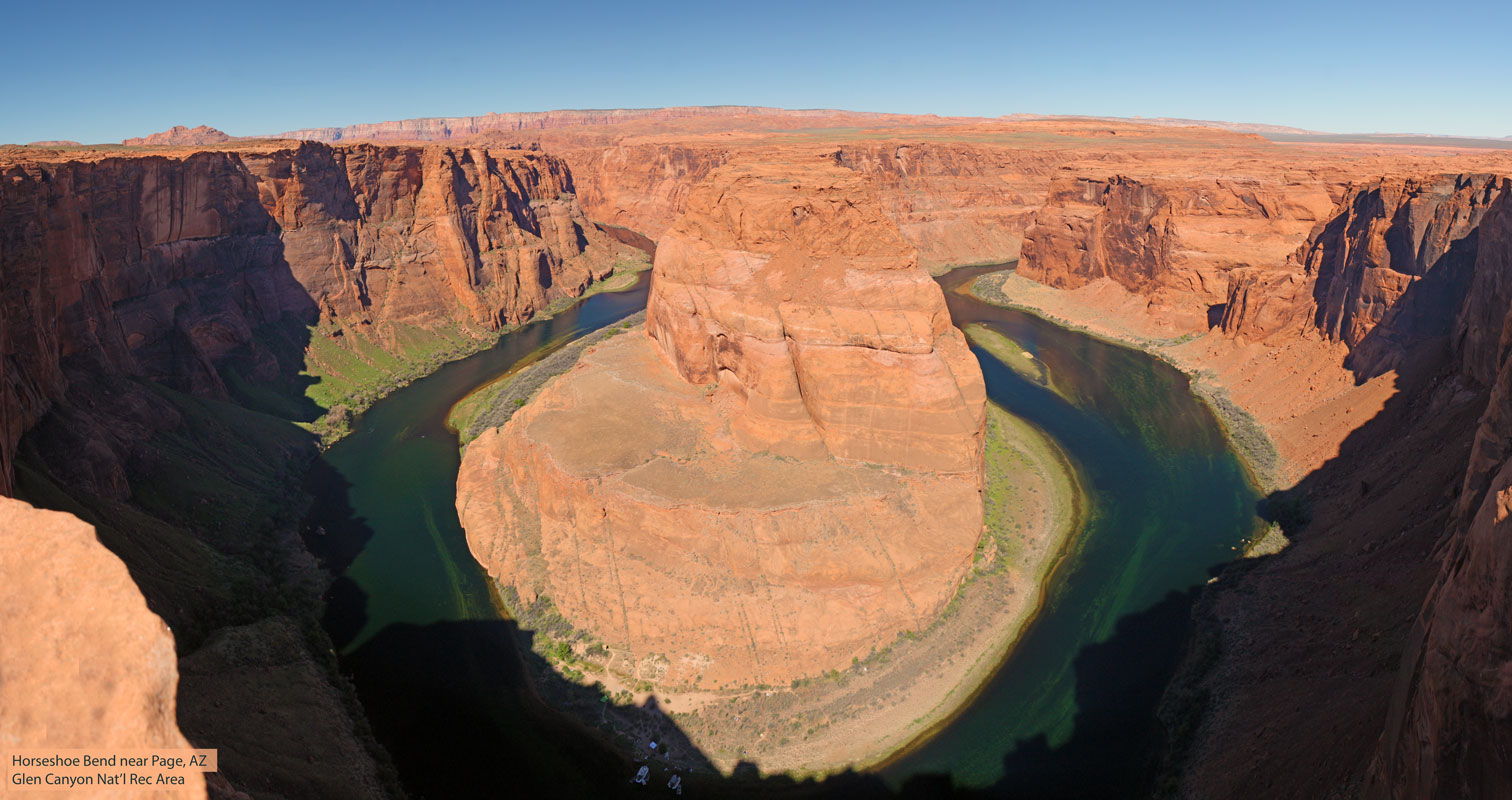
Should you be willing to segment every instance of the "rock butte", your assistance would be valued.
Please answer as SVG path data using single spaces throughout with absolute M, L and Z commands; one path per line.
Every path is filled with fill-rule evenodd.
M 128 146 L 164 146 L 217 144 L 229 141 L 233 138 L 218 129 L 202 125 L 191 128 L 181 125 L 177 125 L 165 131 L 154 133 L 144 137 L 125 139 L 122 144 Z
M 646 327 L 601 343 L 501 428 L 486 433 L 468 447 L 459 476 L 458 511 L 475 556 L 526 604 L 548 595 L 567 620 L 616 648 L 665 661 L 662 685 L 689 687 L 776 684 L 848 665 L 908 630 L 925 626 L 945 607 L 970 564 L 982 526 L 981 482 L 985 392 L 980 369 L 948 315 L 941 293 L 858 175 L 818 161 L 805 171 L 723 168 L 694 190 L 693 208 L 659 241 Z

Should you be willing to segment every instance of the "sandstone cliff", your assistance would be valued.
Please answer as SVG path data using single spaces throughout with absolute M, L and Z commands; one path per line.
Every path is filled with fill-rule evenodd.
M 1221 326 L 1228 337 L 1263 342 L 1273 353 L 1300 339 L 1335 341 L 1349 349 L 1345 367 L 1360 381 L 1389 381 L 1395 392 L 1379 411 L 1345 422 L 1337 453 L 1274 503 L 1310 509 L 1305 526 L 1291 515 L 1284 524 L 1301 529 L 1290 548 L 1226 579 L 1208 591 L 1199 612 L 1222 655 L 1207 665 L 1207 691 L 1222 699 L 1206 719 L 1187 767 L 1186 796 L 1219 796 L 1239 791 L 1306 796 L 1361 792 L 1390 798 L 1496 797 L 1507 792 L 1509 599 L 1508 552 L 1499 540 L 1510 446 L 1506 353 L 1512 240 L 1512 194 L 1505 176 L 1470 174 L 1375 178 L 1357 183 L 1284 264 L 1234 270 Z M 1261 377 L 1271 392 L 1296 393 L 1294 416 L 1329 400 L 1304 387 Z M 1325 759 L 1308 750 L 1323 737 L 1334 743 Z M 1268 653 L 1286 653 L 1284 670 Z M 1308 587 L 1330 586 L 1325 600 Z M 1343 402 L 1358 403 L 1363 395 L 1345 394 Z
M 1064 153 L 1012 151 L 960 143 L 922 141 L 903 143 L 860 144 L 843 146 L 835 152 L 836 163 L 871 177 L 878 188 L 879 201 L 909 242 L 918 249 L 921 265 L 931 269 L 975 263 L 1012 261 L 1019 258 L 1022 238 L 1035 210 L 1044 205 L 1052 171 L 1066 159 Z
M 1231 313 L 1226 313 L 1222 325 L 1229 334 L 1264 337 L 1280 329 L 1297 334 L 1296 319 L 1311 316 L 1306 327 L 1352 348 L 1351 365 L 1359 375 L 1376 375 L 1395 365 L 1406 350 L 1420 342 L 1449 335 L 1467 292 L 1477 248 L 1477 229 L 1490 203 L 1499 194 L 1501 180 L 1490 174 L 1382 179 L 1349 188 L 1335 215 L 1322 223 L 1291 257 L 1281 275 L 1254 270 L 1235 275 L 1230 287 Z M 1264 311 L 1256 308 L 1257 298 L 1269 294 Z M 1298 276 L 1307 290 L 1296 292 Z
M 1153 310 L 1180 326 L 1202 330 L 1216 320 L 1229 296 L 1229 273 L 1246 268 L 1279 266 L 1334 206 L 1333 187 L 1322 181 L 1291 183 L 1282 178 L 1199 179 L 1156 176 L 1144 177 L 1117 176 L 1105 179 L 1077 176 L 1056 179 L 1047 200 L 1026 231 L 1019 274 L 1055 287 L 1073 289 L 1105 277 L 1148 299 Z
M 220 367 L 235 357 L 248 380 L 289 382 L 305 365 L 280 361 L 259 331 L 280 325 L 298 328 L 327 317 L 358 325 L 468 323 L 489 327 L 518 322 L 611 271 L 618 246 L 586 220 L 572 195 L 573 183 L 563 161 L 540 153 L 471 149 L 304 145 L 289 149 L 203 152 L 184 156 L 6 164 L 0 194 L 0 300 L 8 312 L 0 323 L 0 353 L 6 357 L 5 383 L 0 389 L 0 491 L 9 492 L 16 440 L 65 392 L 64 362 L 98 373 L 144 376 L 189 393 L 225 396 Z
M 945 309 L 942 294 L 857 176 L 820 163 L 796 176 L 786 170 L 722 168 L 694 191 L 689 211 L 659 243 L 646 330 L 608 339 L 510 420 L 469 445 L 459 476 L 458 510 L 475 556 L 522 604 L 548 598 L 572 625 L 652 666 L 658 685 L 712 688 L 781 682 L 843 666 L 938 615 L 968 567 L 982 524 L 980 489 L 985 394 L 980 371 Z
M 136 750 L 187 748 L 191 746 L 179 729 L 175 714 L 178 677 L 173 638 L 164 622 L 149 610 L 122 562 L 97 542 L 93 528 L 69 514 L 35 509 L 19 501 L 0 497 L 0 608 L 0 717 L 0 748 L 8 753 L 16 749 L 77 748 Z M 141 790 L 132 794 L 143 797 L 206 797 L 205 779 L 202 773 L 188 773 L 188 786 L 175 790 Z M 70 798 L 119 797 L 121 789 L 85 788 L 68 791 Z
M 1497 542 L 1510 445 L 1505 379 L 1508 247 L 1506 177 L 1483 173 L 1395 173 L 1357 178 L 1341 189 L 1329 179 L 1267 188 L 1238 205 L 1214 201 L 1206 185 L 1160 177 L 1061 180 L 1028 232 L 1020 271 L 1097 302 L 1103 284 L 1176 332 L 1221 331 L 1166 352 L 1191 369 L 1215 370 L 1233 397 L 1258 417 L 1286 455 L 1309 454 L 1309 471 L 1294 489 L 1272 496 L 1270 510 L 1295 538 L 1287 550 L 1230 572 L 1202 595 L 1193 663 L 1203 678 L 1194 696 L 1181 678 L 1168 708 L 1208 704 L 1180 780 L 1182 796 L 1354 796 L 1367 788 L 1385 798 L 1495 797 L 1505 793 L 1507 738 L 1508 558 Z M 1194 209 L 1229 232 L 1206 239 L 1196 263 L 1184 256 L 1188 222 L 1174 209 L 1200 199 L 1213 203 Z M 1285 209 L 1275 198 L 1338 193 L 1338 205 Z M 1176 718 L 1172 727 L 1191 730 L 1192 720 Z
M 1512 545 L 1512 379 L 1512 362 L 1507 353 L 1512 336 L 1512 179 L 1478 179 L 1472 200 L 1462 201 L 1456 219 L 1477 218 L 1478 228 L 1460 238 L 1459 256 L 1471 273 L 1457 318 L 1455 346 L 1465 377 L 1490 383 L 1490 400 L 1479 422 L 1443 553 L 1442 571 L 1412 632 L 1374 775 L 1378 796 L 1396 798 L 1500 797 L 1512 793 Z M 1455 246 L 1439 246 L 1440 251 L 1455 252 Z

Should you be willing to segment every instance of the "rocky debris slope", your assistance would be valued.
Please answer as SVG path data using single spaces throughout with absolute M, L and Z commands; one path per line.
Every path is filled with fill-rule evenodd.
M 191 746 L 179 729 L 175 713 L 178 678 L 173 638 L 164 622 L 150 611 L 123 563 L 96 540 L 94 529 L 70 514 L 36 509 L 20 501 L 0 497 L 0 608 L 0 710 L 0 748 L 9 753 L 15 749 L 78 748 L 136 750 L 187 748 Z M 190 772 L 187 786 L 174 790 L 140 790 L 134 797 L 206 797 L 204 774 Z M 119 796 L 119 788 L 72 789 L 67 796 L 85 798 Z
M 145 137 L 130 138 L 123 140 L 122 144 L 126 146 L 151 146 L 155 147 L 217 144 L 229 141 L 233 138 L 218 129 L 203 125 L 190 128 L 178 124 L 167 130 L 151 134 Z
M 939 614 L 969 566 L 982 525 L 980 492 L 985 396 L 980 370 L 946 312 L 942 294 L 856 174 L 817 162 L 798 176 L 787 170 L 724 168 L 694 190 L 689 211 L 659 243 L 646 327 L 599 344 L 504 425 L 470 444 L 459 475 L 458 510 L 475 556 L 520 604 L 550 601 L 569 622 L 634 660 L 648 662 L 661 685 L 706 688 L 779 683 L 846 665 Z

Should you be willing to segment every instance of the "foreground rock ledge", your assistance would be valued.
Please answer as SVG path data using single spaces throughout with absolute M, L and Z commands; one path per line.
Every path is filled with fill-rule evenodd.
M 175 711 L 178 679 L 173 638 L 165 623 L 150 611 L 123 563 L 96 540 L 94 529 L 70 514 L 36 509 L 21 501 L 0 496 L 0 652 L 0 751 L 92 748 L 98 750 L 184 749 L 191 746 L 178 728 Z M 205 776 L 192 771 L 185 787 L 134 790 L 130 796 L 142 798 L 205 798 Z M 84 787 L 50 795 L 55 797 L 104 798 L 120 796 L 120 787 Z
M 719 170 L 689 198 L 691 211 L 660 241 L 646 326 L 595 347 L 508 422 L 470 444 L 459 474 L 458 509 L 473 552 L 490 574 L 528 606 L 548 597 L 562 616 L 666 687 L 717 688 L 780 683 L 838 668 L 935 619 L 969 568 L 982 527 L 981 481 L 985 393 L 979 368 L 948 316 L 941 293 L 857 175 L 818 163 L 800 179 L 763 171 Z

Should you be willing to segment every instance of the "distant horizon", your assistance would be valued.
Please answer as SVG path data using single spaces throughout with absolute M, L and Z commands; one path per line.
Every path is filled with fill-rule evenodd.
M 995 118 L 1020 112 L 1062 116 L 1173 118 L 1267 124 L 1339 135 L 1400 133 L 1490 139 L 1512 137 L 1512 103 L 1491 55 L 1478 58 L 1465 32 L 1512 30 L 1512 3 L 1475 0 L 1431 13 L 1406 0 L 1275 1 L 1262 6 L 1162 0 L 1144 4 L 945 2 L 927 8 L 895 0 L 818 4 L 788 0 L 714 6 L 683 0 L 631 4 L 592 0 L 564 7 L 458 0 L 438 15 L 420 16 L 410 4 L 376 0 L 354 15 L 344 6 L 269 0 L 250 12 L 242 7 L 162 0 L 133 5 L 84 0 L 66 8 L 20 3 L 6 15 L 14 41 L 0 53 L 0 142 L 59 140 L 108 144 L 177 126 L 209 125 L 241 137 L 308 128 L 525 110 L 706 106 L 736 98 L 756 106 L 866 110 L 881 113 Z M 1410 30 L 1411 51 L 1394 45 Z
M 1133 122 L 1188 122 L 1200 124 L 1273 128 L 1275 134 L 1310 135 L 1345 137 L 1380 137 L 1472 139 L 1496 142 L 1512 140 L 1512 135 L 1443 133 L 1403 130 L 1354 130 L 1330 131 L 1260 119 L 1215 119 L 1153 114 L 1136 114 L 1124 116 L 1109 114 L 1018 111 L 991 116 L 929 112 L 886 111 L 818 106 L 795 107 L 748 103 L 709 103 L 641 106 L 564 107 L 497 110 L 471 114 L 440 114 L 402 117 L 394 116 L 333 124 L 309 124 L 274 130 L 243 133 L 203 120 L 169 122 L 153 129 L 130 133 L 115 139 L 95 141 L 66 136 L 53 136 L 23 141 L 0 140 L 0 144 L 25 145 L 40 141 L 72 141 L 84 145 L 108 145 L 167 131 L 180 126 L 191 129 L 204 125 L 238 139 L 274 138 L 283 133 L 323 129 L 340 129 L 354 126 L 436 119 L 466 119 L 496 115 L 577 112 L 649 111 L 678 108 L 759 108 L 798 113 L 815 112 L 950 119 L 971 119 L 987 121 L 1011 121 L 1015 116 L 1026 119 L 1062 119 L 1115 120 Z

